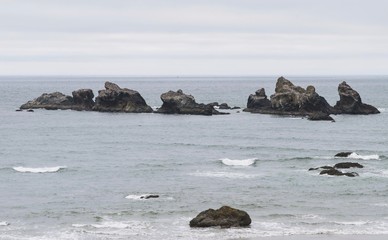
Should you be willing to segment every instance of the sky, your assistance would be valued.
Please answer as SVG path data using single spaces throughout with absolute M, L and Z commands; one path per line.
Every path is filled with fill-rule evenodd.
M 388 0 L 190 0 L 18 0 L 0 0 L 0 75 L 137 75 L 151 76 L 162 75 L 182 76 L 199 75 L 240 76 L 265 75 L 388 75 Z

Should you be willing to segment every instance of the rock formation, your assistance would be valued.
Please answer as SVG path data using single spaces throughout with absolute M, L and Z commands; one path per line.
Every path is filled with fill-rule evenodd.
M 361 97 L 360 96 L 358 92 L 354 90 L 353 90 L 345 81 L 338 85 L 338 92 L 340 96 L 340 100 L 338 101 L 334 107 L 337 112 L 344 114 L 375 114 L 380 113 L 376 107 L 366 104 L 362 103 Z
M 329 166 L 323 166 L 315 168 L 310 168 L 309 171 L 317 170 L 321 170 L 319 174 L 321 175 L 328 174 L 326 175 L 341 176 L 345 176 L 352 177 L 359 176 L 358 173 L 354 172 L 343 172 L 337 169 L 354 168 L 363 168 L 364 166 L 358 163 L 350 162 L 342 162 L 334 165 L 333 167 Z
M 246 111 L 256 113 L 261 113 L 281 115 L 286 115 L 309 116 L 311 120 L 327 120 L 334 121 L 329 115 L 335 110 L 329 105 L 325 99 L 315 92 L 315 88 L 313 86 L 309 86 L 305 89 L 295 85 L 291 82 L 283 77 L 280 77 L 277 81 L 275 91 L 268 101 L 264 88 L 256 91 L 255 95 L 250 95 L 248 99 L 247 108 L 243 110 Z
M 20 109 L 35 109 L 42 108 L 50 110 L 65 109 L 71 109 L 74 105 L 74 101 L 72 97 L 59 92 L 55 92 L 51 93 L 45 93 L 41 95 L 41 96 L 22 105 L 21 105 Z
M 72 109 L 77 110 L 92 110 L 93 107 L 95 103 L 94 102 L 93 97 L 94 99 L 94 94 L 92 90 L 90 89 L 80 89 L 76 91 L 74 91 L 72 92 L 74 107 L 73 105 Z
M 96 98 L 94 108 L 93 106 L 93 111 L 108 112 L 117 112 L 140 113 L 148 113 L 153 112 L 152 107 L 148 106 L 143 98 L 137 91 L 125 88 L 120 88 L 117 84 L 109 82 L 105 82 L 105 90 L 100 90 L 98 95 Z
M 243 211 L 226 206 L 224 206 L 216 210 L 209 209 L 198 214 L 195 218 L 190 221 L 190 227 L 208 227 L 219 226 L 223 228 L 238 227 L 242 227 L 251 225 L 251 219 L 249 215 L 244 211 Z
M 205 115 L 222 114 L 213 108 L 212 104 L 198 104 L 192 95 L 184 94 L 182 90 L 178 90 L 177 92 L 171 91 L 162 94 L 161 99 L 163 103 L 161 107 L 157 111 L 157 113 L 172 114 L 184 114 L 201 115 Z

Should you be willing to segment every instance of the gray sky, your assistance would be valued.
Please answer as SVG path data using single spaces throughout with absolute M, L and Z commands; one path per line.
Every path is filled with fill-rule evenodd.
M 321 75 L 350 74 L 388 74 L 388 0 L 197 0 L 32 0 L 0 0 L 0 75 L 187 75 L 267 75 L 314 74 Z

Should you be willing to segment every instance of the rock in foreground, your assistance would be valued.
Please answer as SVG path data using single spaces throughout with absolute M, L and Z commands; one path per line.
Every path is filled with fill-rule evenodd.
M 192 95 L 184 94 L 182 90 L 178 90 L 177 92 L 171 91 L 162 94 L 161 99 L 163 103 L 161 107 L 157 111 L 157 113 L 172 114 L 182 114 L 201 115 L 205 115 L 222 114 L 213 108 L 212 104 L 198 104 Z
M 251 219 L 249 215 L 244 211 L 232 208 L 227 206 L 224 206 L 216 210 L 209 209 L 198 214 L 195 218 L 190 221 L 190 227 L 210 227 L 219 226 L 223 228 L 238 227 L 242 227 L 251 225 Z
M 334 107 L 336 110 L 343 114 L 376 114 L 380 113 L 376 107 L 366 104 L 362 103 L 361 97 L 360 96 L 358 92 L 354 90 L 353 90 L 345 81 L 338 85 L 338 92 L 340 96 L 340 100 L 338 101 Z
M 120 88 L 117 84 L 109 82 L 105 82 L 105 90 L 100 90 L 98 96 L 96 97 L 95 104 L 93 108 L 94 111 L 107 112 L 116 112 L 139 113 L 148 113 L 153 112 L 152 108 L 146 104 L 145 100 L 137 91 L 125 88 Z

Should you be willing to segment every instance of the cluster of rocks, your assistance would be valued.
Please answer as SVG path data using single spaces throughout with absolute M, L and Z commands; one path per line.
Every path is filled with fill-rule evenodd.
M 345 81 L 338 85 L 338 91 L 340 99 L 335 106 L 331 106 L 325 99 L 316 92 L 314 86 L 309 86 L 305 89 L 299 86 L 295 86 L 292 82 L 281 76 L 277 81 L 275 91 L 275 93 L 268 98 L 263 87 L 255 92 L 255 94 L 250 95 L 247 102 L 247 107 L 243 110 L 247 112 L 268 114 L 285 115 L 307 116 L 311 120 L 326 120 L 335 121 L 329 114 L 376 114 L 380 112 L 373 106 L 363 103 L 360 96 L 357 91 L 353 90 Z
M 125 88 L 121 88 L 116 84 L 106 81 L 104 90 L 98 91 L 98 96 L 94 99 L 94 95 L 92 89 L 81 89 L 73 92 L 71 97 L 59 92 L 41 94 L 41 96 L 22 105 L 19 109 L 29 109 L 42 108 L 51 110 L 58 109 L 66 109 L 90 111 L 111 112 L 146 113 L 181 114 L 204 115 L 208 115 L 229 114 L 215 109 L 238 109 L 239 107 L 231 107 L 225 103 L 218 104 L 217 102 L 207 104 L 197 103 L 192 95 L 186 94 L 181 90 L 175 91 L 169 91 L 161 95 L 161 99 L 163 103 L 161 107 L 155 111 L 149 106 L 139 92 Z M 274 95 L 273 93 L 268 100 L 264 87 L 249 96 L 247 104 L 246 112 L 282 115 L 308 116 L 309 120 L 328 120 L 335 121 L 329 114 L 375 114 L 380 112 L 375 107 L 363 103 L 359 94 L 349 86 L 345 81 L 338 85 L 338 91 L 340 99 L 335 106 L 331 106 L 326 100 L 315 91 L 315 87 L 309 85 L 306 89 L 295 85 L 284 77 L 280 77 L 277 81 Z
M 142 96 L 137 91 L 125 88 L 120 88 L 116 83 L 106 82 L 104 90 L 100 90 L 94 102 L 94 95 L 92 89 L 81 89 L 73 92 L 71 97 L 59 92 L 41 94 L 43 95 L 22 105 L 19 109 L 32 109 L 43 108 L 49 110 L 55 110 L 59 109 L 64 110 L 68 109 L 82 111 L 116 112 L 139 113 L 150 113 L 155 111 L 148 105 Z M 212 115 L 217 114 L 225 114 L 214 109 L 213 105 L 209 104 L 198 104 L 192 95 L 184 94 L 182 90 L 178 90 L 177 92 L 171 91 L 162 94 L 161 97 L 163 104 L 155 113 L 174 114 Z M 223 104 L 224 107 L 229 105 Z
M 310 168 L 309 171 L 318 170 L 320 170 L 320 175 L 324 175 L 324 174 L 336 176 L 345 176 L 352 177 L 359 176 L 359 174 L 355 172 L 343 172 L 337 169 L 359 168 L 363 168 L 364 166 L 358 163 L 350 162 L 340 162 L 342 163 L 338 163 L 333 166 L 323 166 L 315 168 Z

